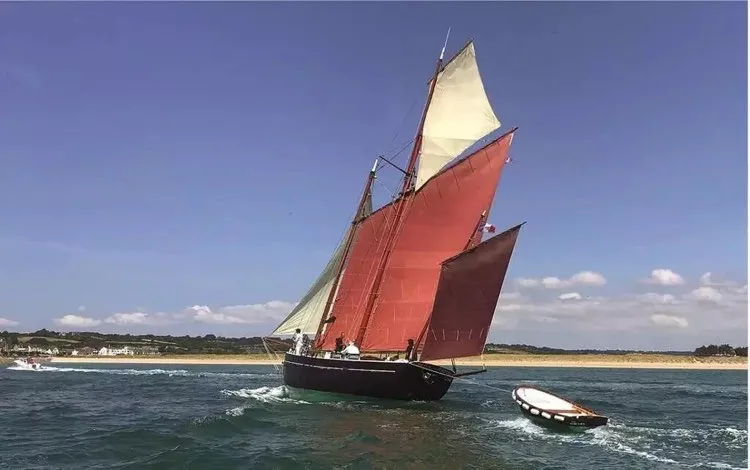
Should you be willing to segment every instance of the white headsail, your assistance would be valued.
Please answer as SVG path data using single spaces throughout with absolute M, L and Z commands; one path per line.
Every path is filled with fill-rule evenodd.
M 416 190 L 447 164 L 480 139 L 500 127 L 500 122 L 494 112 L 486 94 L 478 67 L 473 42 L 470 42 L 459 54 L 450 61 L 438 75 L 433 95 L 425 118 L 416 181 Z
M 293 335 L 296 329 L 300 328 L 301 332 L 310 335 L 315 335 L 316 333 L 331 291 L 334 287 L 337 269 L 342 260 L 347 233 L 342 240 L 321 274 L 302 299 L 283 322 L 273 331 L 272 335 Z
M 351 225 L 344 235 L 329 261 L 322 272 L 304 296 L 291 312 L 271 334 L 273 336 L 293 335 L 298 327 L 302 334 L 315 335 L 322 319 L 326 313 L 325 308 L 333 288 L 337 288 L 336 283 L 337 274 L 343 261 L 345 246 L 350 233 L 354 229 Z M 367 216 L 372 213 L 372 201 L 370 192 L 367 196 L 362 212 L 361 217 Z

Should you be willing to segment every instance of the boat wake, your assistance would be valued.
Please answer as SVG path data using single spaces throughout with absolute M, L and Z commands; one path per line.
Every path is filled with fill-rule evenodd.
M 657 463 L 687 465 L 691 467 L 733 469 L 743 468 L 720 462 L 695 462 L 694 457 L 688 462 L 680 462 L 674 459 L 675 455 L 664 455 L 679 453 L 679 447 L 714 446 L 735 449 L 746 449 L 748 440 L 748 431 L 731 427 L 720 427 L 700 429 L 670 429 L 639 427 L 631 427 L 624 424 L 612 423 L 605 427 L 597 428 L 574 434 L 554 432 L 537 425 L 525 418 L 521 417 L 512 419 L 493 421 L 495 427 L 512 431 L 524 441 L 554 441 L 571 444 L 599 446 L 613 452 L 626 454 Z
M 73 368 L 48 366 L 44 365 L 37 369 L 32 369 L 26 366 L 13 365 L 6 368 L 9 370 L 26 371 L 43 372 L 57 372 L 102 374 L 115 375 L 151 376 L 160 375 L 165 375 L 171 377 L 274 377 L 277 375 L 270 373 L 241 373 L 219 372 L 192 371 L 181 369 L 129 369 L 107 368 L 103 369 L 97 368 Z
M 37 368 L 33 368 L 29 366 L 26 366 L 15 365 L 7 367 L 8 370 L 25 371 L 37 372 L 45 370 L 49 370 L 49 368 L 44 366 L 40 366 Z
M 293 398 L 288 388 L 282 385 L 281 386 L 271 387 L 265 386 L 253 389 L 244 388 L 237 390 L 221 390 L 220 394 L 230 397 L 234 397 L 252 400 L 265 404 L 279 403 L 298 404 L 310 404 L 309 402 Z M 242 416 L 248 408 L 255 408 L 254 403 L 251 402 L 244 405 L 226 410 L 225 414 L 232 416 Z

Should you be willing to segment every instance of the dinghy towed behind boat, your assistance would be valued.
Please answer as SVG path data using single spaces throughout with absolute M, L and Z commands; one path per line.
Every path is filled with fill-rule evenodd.
M 574 430 L 582 430 L 594 428 L 607 424 L 608 418 L 571 401 L 564 399 L 549 392 L 530 385 L 519 385 L 511 393 L 514 400 L 519 406 L 523 414 L 534 422 L 544 425 L 558 427 L 564 427 Z

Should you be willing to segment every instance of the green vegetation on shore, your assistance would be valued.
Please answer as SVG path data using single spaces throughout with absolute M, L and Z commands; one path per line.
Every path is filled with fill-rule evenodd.
M 266 352 L 262 337 L 247 337 L 235 338 L 216 336 L 211 334 L 200 336 L 136 335 L 126 334 L 106 334 L 94 332 L 57 332 L 43 329 L 38 331 L 27 333 L 10 332 L 6 331 L 0 332 L 0 355 L 12 355 L 22 349 L 34 349 L 57 348 L 60 355 L 68 355 L 74 350 L 81 350 L 87 348 L 92 352 L 103 347 L 113 348 L 130 347 L 140 354 L 179 355 L 200 355 L 213 354 L 220 355 L 261 354 Z M 693 351 L 654 351 L 581 349 L 572 350 L 516 344 L 506 344 L 488 343 L 485 349 L 485 354 L 574 355 L 621 355 L 643 353 L 653 353 L 677 356 L 735 356 L 747 357 L 747 347 L 734 348 L 728 345 L 717 345 L 702 346 Z M 291 346 L 291 340 L 269 340 L 271 348 L 276 351 L 283 351 Z

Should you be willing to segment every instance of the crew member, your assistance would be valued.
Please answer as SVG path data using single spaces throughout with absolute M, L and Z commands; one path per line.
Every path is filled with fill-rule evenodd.
M 360 352 L 358 348 L 354 343 L 354 341 L 350 341 L 348 345 L 342 352 L 343 355 L 347 358 L 358 358 L 360 354 Z
M 296 355 L 300 355 L 302 347 L 302 338 L 301 329 L 297 328 L 295 331 L 294 335 L 292 337 L 293 346 L 293 350 Z
M 408 339 L 407 346 L 405 353 L 405 358 L 410 361 L 412 359 L 411 354 L 413 350 L 414 346 L 414 342 L 413 339 Z

